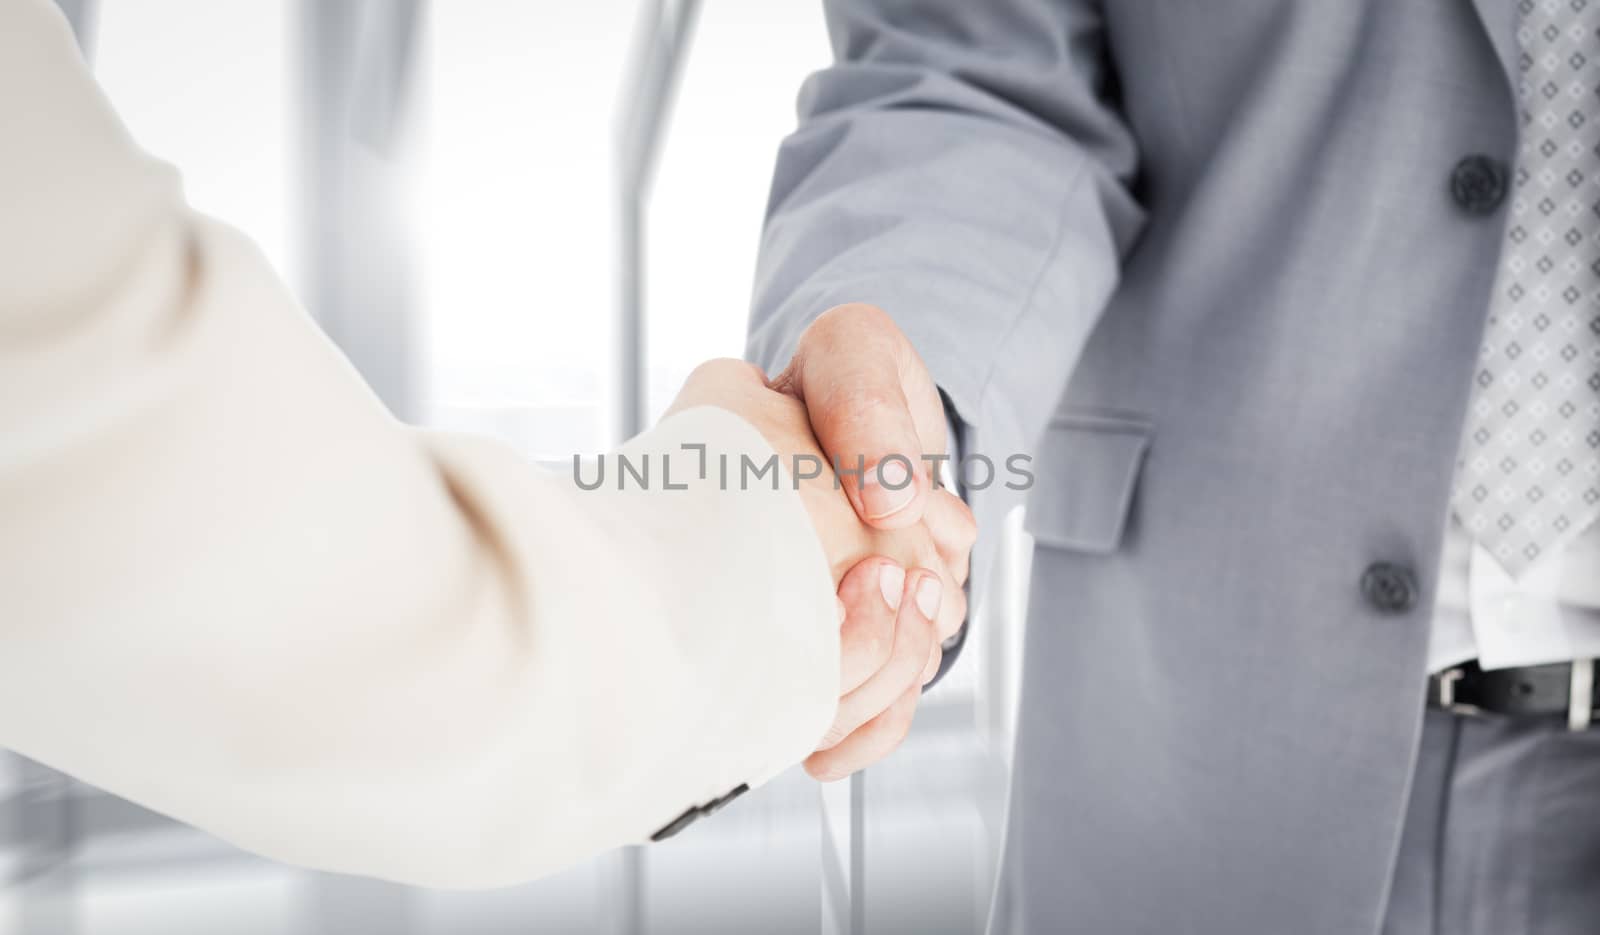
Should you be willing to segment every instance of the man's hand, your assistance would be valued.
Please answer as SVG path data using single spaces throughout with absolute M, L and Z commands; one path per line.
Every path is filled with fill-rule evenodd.
M 909 341 L 885 312 L 870 305 L 853 304 L 834 307 L 817 318 L 801 336 L 794 358 L 771 385 L 805 404 L 812 429 L 824 453 L 839 462 L 843 487 L 862 521 L 881 529 L 905 528 L 920 520 L 933 490 L 932 473 L 922 456 L 947 454 L 945 413 L 936 386 Z
M 794 358 L 771 385 L 803 403 L 818 445 L 829 462 L 840 465 L 840 481 L 862 522 L 882 530 L 902 529 L 921 523 L 929 529 L 943 565 L 953 573 L 945 582 L 947 595 L 938 620 L 940 641 L 955 635 L 966 616 L 967 606 L 960 588 L 967 578 L 969 556 L 976 534 L 972 513 L 952 491 L 935 489 L 932 462 L 923 458 L 949 455 L 944 406 L 932 378 L 907 338 L 884 311 L 870 305 L 853 304 L 834 307 L 817 318 L 801 336 Z M 913 467 L 909 479 L 901 475 L 906 461 Z M 849 473 L 864 465 L 862 474 Z
M 841 599 L 841 703 L 835 722 L 805 765 L 809 773 L 823 780 L 839 779 L 889 753 L 906 734 L 921 687 L 936 673 L 941 659 L 939 622 L 952 604 L 957 608 L 957 625 L 965 613 L 966 556 L 975 537 L 975 525 L 965 505 L 945 492 L 929 497 L 921 508 L 928 520 L 879 530 L 861 522 L 817 445 L 804 405 L 795 396 L 774 391 L 754 365 L 734 360 L 715 360 L 699 366 L 691 375 L 668 412 L 699 405 L 714 405 L 738 414 L 758 430 L 790 469 L 800 456 L 811 456 L 822 469 L 818 477 L 802 479 L 798 488 L 820 540 Z

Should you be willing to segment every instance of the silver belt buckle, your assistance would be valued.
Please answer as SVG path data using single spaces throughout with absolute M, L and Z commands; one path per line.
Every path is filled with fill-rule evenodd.
M 1589 728 L 1593 716 L 1594 702 L 1594 681 L 1595 659 L 1578 659 L 1571 664 L 1571 676 L 1569 696 L 1568 725 L 1571 731 L 1583 731 Z
M 1467 703 L 1456 701 L 1454 695 L 1454 685 L 1466 675 L 1462 668 L 1457 667 L 1440 672 L 1438 676 L 1439 686 L 1437 701 L 1441 709 L 1454 714 L 1465 716 L 1480 716 L 1484 714 L 1481 708 Z

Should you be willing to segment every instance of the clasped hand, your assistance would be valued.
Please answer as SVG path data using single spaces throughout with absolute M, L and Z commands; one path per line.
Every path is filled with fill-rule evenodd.
M 816 464 L 817 477 L 800 475 L 799 489 L 828 560 L 838 595 L 841 620 L 841 698 L 836 719 L 804 766 L 821 781 L 837 780 L 884 757 L 899 745 L 909 730 L 921 690 L 940 668 L 942 641 L 957 632 L 966 615 L 965 582 L 977 529 L 971 511 L 954 493 L 938 487 L 929 457 L 947 455 L 945 412 L 934 384 L 910 343 L 884 312 L 870 306 L 848 305 L 825 312 L 805 331 L 789 367 L 769 381 L 757 366 L 736 360 L 714 360 L 695 369 L 671 409 L 709 404 L 733 411 L 758 429 L 786 465 Z

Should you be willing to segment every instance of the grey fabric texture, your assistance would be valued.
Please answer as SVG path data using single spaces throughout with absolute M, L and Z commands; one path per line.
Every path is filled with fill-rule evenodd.
M 799 128 L 779 152 L 753 302 L 750 355 L 768 368 L 782 365 L 809 320 L 842 301 L 874 302 L 904 327 L 958 411 L 968 453 L 1037 455 L 1029 525 L 1037 538 L 1012 797 L 991 932 L 1375 934 L 1382 927 L 1421 730 L 1431 601 L 1459 440 L 1505 226 L 1505 209 L 1472 214 L 1453 200 L 1449 178 L 1459 160 L 1477 153 L 1509 165 L 1518 148 L 1518 120 L 1507 67 L 1516 53 L 1512 0 L 1211 0 L 982 0 L 834 0 L 826 5 L 837 61 L 803 87 Z M 1410 570 L 1419 594 L 1408 610 L 1384 612 L 1362 593 L 1364 570 L 1381 561 Z M 970 495 L 988 537 L 1013 501 L 994 487 Z
M 1428 712 L 1383 935 L 1590 935 L 1600 929 L 1600 811 L 1594 800 L 1600 785 L 1600 731 L 1569 732 L 1562 718 L 1528 720 L 1461 718 L 1436 711 Z

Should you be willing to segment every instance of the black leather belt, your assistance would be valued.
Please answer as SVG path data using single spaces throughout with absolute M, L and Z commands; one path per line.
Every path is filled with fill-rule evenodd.
M 1595 660 L 1581 660 L 1577 662 L 1484 671 L 1473 661 L 1431 676 L 1428 695 L 1430 706 L 1468 716 L 1495 715 L 1517 717 L 1565 716 L 1571 729 L 1582 730 L 1600 721 L 1600 711 L 1594 686 Z

